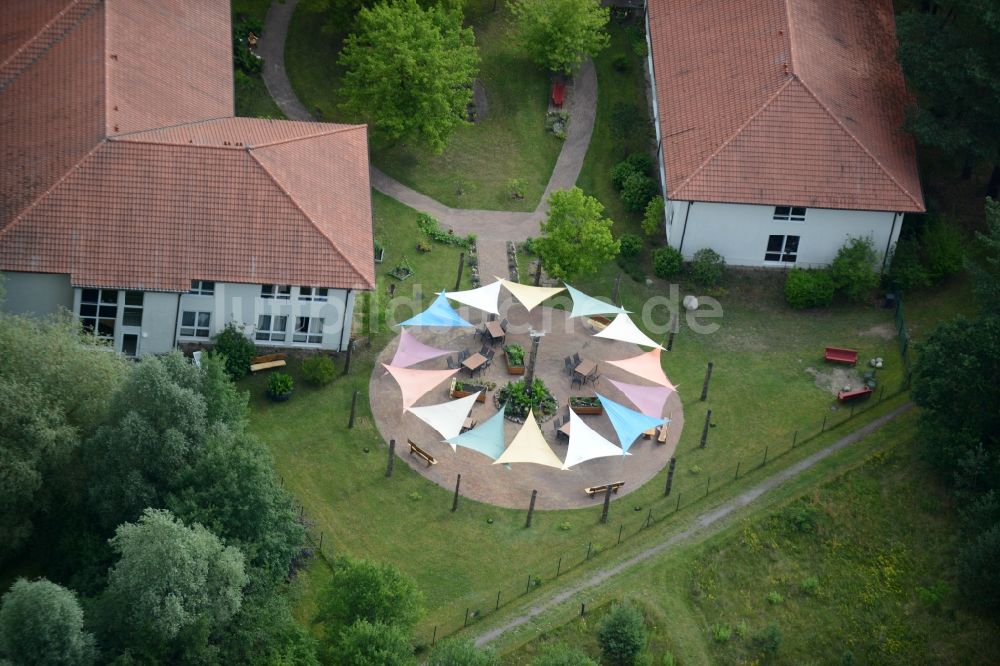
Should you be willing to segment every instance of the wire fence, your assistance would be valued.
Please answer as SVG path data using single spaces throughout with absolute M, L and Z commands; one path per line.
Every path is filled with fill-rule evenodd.
M 903 308 L 902 295 L 898 294 L 896 300 L 895 315 L 896 337 L 900 347 L 900 352 L 905 370 L 908 384 L 910 375 L 912 371 L 909 353 L 910 340 L 905 321 Z

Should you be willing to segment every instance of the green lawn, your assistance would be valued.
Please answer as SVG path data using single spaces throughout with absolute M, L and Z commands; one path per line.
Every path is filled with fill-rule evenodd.
M 630 595 L 643 607 L 652 630 L 649 651 L 657 664 L 668 651 L 679 664 L 756 663 L 791 664 L 821 663 L 940 664 L 998 663 L 997 624 L 957 609 L 954 596 L 955 517 L 947 495 L 920 457 L 914 412 L 898 419 L 858 446 L 872 452 L 860 466 L 808 491 L 788 498 L 764 515 L 740 522 L 702 543 L 684 547 L 632 570 L 613 583 L 616 590 L 607 588 L 597 605 Z M 505 664 L 525 664 L 549 641 L 566 641 L 599 655 L 593 631 L 606 607 L 596 608 L 586 620 L 572 620 L 507 656 Z M 774 622 L 783 636 L 777 654 L 764 657 L 752 637 Z
M 425 148 L 404 143 L 392 144 L 372 139 L 372 159 L 378 167 L 401 182 L 448 205 L 463 208 L 534 211 L 547 183 L 563 143 L 544 130 L 544 117 L 547 106 L 548 76 L 524 56 L 516 44 L 511 17 L 502 1 L 496 13 L 484 11 L 471 19 L 482 59 L 480 81 L 486 87 L 489 110 L 482 121 L 457 130 L 442 155 L 431 155 Z M 322 21 L 299 7 L 293 18 L 286 46 L 286 64 L 292 85 L 303 104 L 320 119 L 339 122 L 359 122 L 339 109 L 338 82 L 342 74 L 336 63 L 343 36 L 323 33 Z M 514 201 L 506 194 L 506 183 L 514 177 L 526 183 L 524 200 Z

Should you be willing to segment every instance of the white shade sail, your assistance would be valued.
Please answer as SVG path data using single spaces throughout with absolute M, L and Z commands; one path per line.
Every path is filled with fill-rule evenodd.
M 497 278 L 503 285 L 529 312 L 545 300 L 565 290 L 563 287 L 549 288 L 551 287 L 539 287 L 512 282 L 508 280 Z
M 595 337 L 610 339 L 661 349 L 663 348 L 640 330 L 626 313 L 622 312 L 616 316 L 614 320 L 606 327 L 601 331 L 595 334 Z
M 418 407 L 411 407 L 407 410 L 416 416 L 440 433 L 443 439 L 447 440 L 458 436 L 461 432 L 462 427 L 480 392 L 475 394 L 440 404 Z M 452 443 L 453 451 L 456 445 Z
M 546 442 L 532 412 L 530 410 L 525 422 L 512 441 L 500 457 L 492 464 L 531 463 L 558 468 L 562 468 L 563 464 Z
M 590 296 L 572 287 L 568 284 L 564 283 L 572 299 L 573 304 L 570 318 L 595 315 L 613 314 L 624 312 L 623 308 L 611 304 Z
M 498 304 L 500 288 L 502 284 L 499 279 L 493 283 L 470 290 L 446 292 L 447 298 L 492 314 L 499 314 Z
M 562 467 L 565 470 L 572 466 L 591 459 L 603 457 L 620 456 L 624 453 L 622 449 L 599 434 L 588 426 L 574 411 L 570 410 L 570 435 L 567 455 Z

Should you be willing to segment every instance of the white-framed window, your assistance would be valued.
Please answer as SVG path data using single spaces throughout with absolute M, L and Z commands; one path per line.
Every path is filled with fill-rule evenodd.
M 191 288 L 189 293 L 201 295 L 214 295 L 215 287 L 215 282 L 211 281 L 193 280 L 191 283 Z
M 771 262 L 794 263 L 796 260 L 800 237 L 795 235 L 770 235 L 768 241 L 764 259 L 766 261 Z
M 319 302 L 326 302 L 328 299 L 328 288 L 320 287 L 306 287 L 304 286 L 299 288 L 299 300 Z
M 124 306 L 122 321 L 123 326 L 130 326 L 141 327 L 143 310 L 144 296 L 143 292 L 139 291 L 125 291 Z
M 182 311 L 180 335 L 184 337 L 208 338 L 210 334 L 211 312 L 186 311 Z
M 324 324 L 324 319 L 316 317 L 296 317 L 295 326 L 292 342 L 303 342 L 307 343 L 318 344 L 322 342 L 322 332 Z
M 774 210 L 773 220 L 778 221 L 804 222 L 806 217 L 806 207 L 782 206 L 776 206 Z
M 270 299 L 289 300 L 291 293 L 291 285 L 262 285 L 261 290 L 261 298 L 266 299 Z
M 79 313 L 79 319 L 85 330 L 102 338 L 114 339 L 118 307 L 118 290 L 98 289 L 82 289 Z
M 288 317 L 275 315 L 259 315 L 255 337 L 256 341 L 267 341 L 282 342 L 286 340 L 287 323 Z

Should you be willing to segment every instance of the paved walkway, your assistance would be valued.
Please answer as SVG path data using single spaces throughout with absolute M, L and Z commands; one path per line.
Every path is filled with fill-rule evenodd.
M 516 240 L 538 235 L 539 227 L 547 212 L 546 200 L 553 190 L 571 188 L 577 181 L 592 135 L 596 112 L 597 90 L 597 76 L 592 60 L 584 63 L 567 92 L 567 108 L 571 118 L 566 139 L 542 199 L 535 211 L 528 213 L 451 208 L 398 182 L 375 167 L 371 166 L 371 184 L 377 190 L 411 207 L 429 214 L 460 235 L 475 233 L 481 241 Z M 295 94 L 287 77 L 284 61 L 284 47 L 289 23 L 299 0 L 287 0 L 283 3 L 273 2 L 267 14 L 263 34 L 259 42 L 258 52 L 264 60 L 263 78 L 270 94 L 287 117 L 294 120 L 314 120 Z M 504 243 L 479 242 L 479 259 L 484 283 L 488 282 L 494 274 L 507 278 L 507 264 Z
M 767 492 L 794 478 L 836 452 L 868 436 L 898 416 L 913 408 L 913 403 L 906 403 L 811 455 L 769 477 L 722 505 L 698 516 L 688 528 L 620 563 L 598 570 L 588 578 L 540 601 L 521 615 L 478 636 L 474 642 L 481 646 L 496 639 L 505 633 L 525 624 L 543 613 L 567 601 L 577 594 L 596 587 L 617 575 L 623 573 L 706 530 L 738 510 L 749 505 Z

